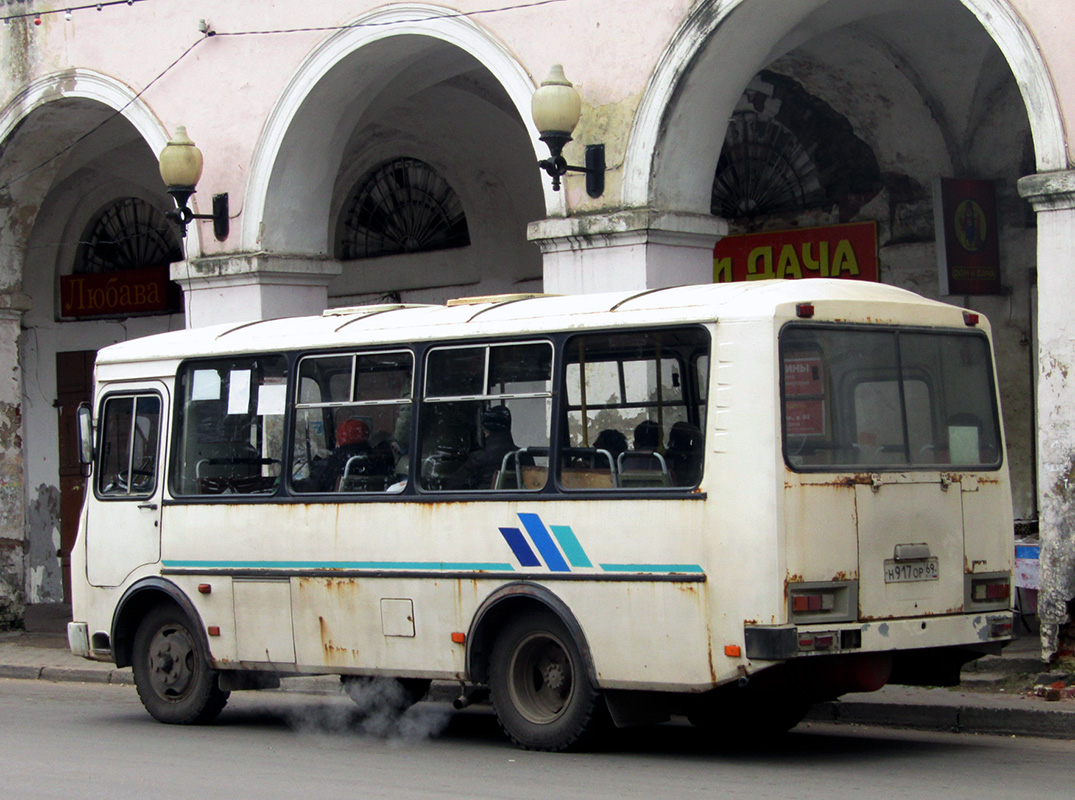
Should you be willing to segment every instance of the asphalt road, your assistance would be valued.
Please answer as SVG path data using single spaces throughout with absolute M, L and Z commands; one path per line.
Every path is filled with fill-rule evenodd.
M 362 720 L 345 697 L 237 692 L 215 725 L 203 727 L 171 727 L 154 722 L 143 710 L 132 687 L 0 679 L 0 797 L 45 799 L 149 797 L 159 800 L 174 798 L 412 798 L 613 799 L 650 798 L 918 798 L 1071 798 L 1075 781 L 1075 741 L 927 733 L 810 723 L 767 745 L 713 746 L 690 727 L 673 725 L 617 733 L 600 752 L 563 755 L 519 751 L 503 739 L 492 716 L 482 711 L 450 712 L 445 705 L 419 704 L 400 720 Z

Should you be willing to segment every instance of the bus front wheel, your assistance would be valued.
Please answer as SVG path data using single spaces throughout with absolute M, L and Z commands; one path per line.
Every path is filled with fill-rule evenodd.
M 535 612 L 513 619 L 499 634 L 492 649 L 489 666 L 489 685 L 492 702 L 501 727 L 517 745 L 534 750 L 560 751 L 581 745 L 594 733 L 602 707 L 599 694 L 587 678 L 580 649 L 563 623 L 550 612 Z
M 209 665 L 208 656 L 186 615 L 175 606 L 161 605 L 153 608 L 140 623 L 134 638 L 132 665 L 137 692 L 146 710 L 159 721 L 171 724 L 202 724 L 212 721 L 226 705 L 230 693 L 219 690 L 216 673 Z

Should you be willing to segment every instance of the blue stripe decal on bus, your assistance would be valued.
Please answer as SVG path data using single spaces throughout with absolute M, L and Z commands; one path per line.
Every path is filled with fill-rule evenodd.
M 592 564 L 570 526 L 556 525 L 550 525 L 549 527 L 572 567 L 579 568 L 592 568 Z
M 566 562 L 537 514 L 529 513 L 518 513 L 519 517 L 549 569 L 554 572 L 569 572 L 570 568 Z
M 163 566 L 169 568 L 242 569 L 322 569 L 326 570 L 341 569 L 425 570 L 488 571 L 515 571 L 515 566 L 506 563 L 464 562 L 406 562 L 384 561 L 331 562 L 317 561 L 251 561 L 163 560 Z
M 521 531 L 517 528 L 501 527 L 499 529 L 508 544 L 519 561 L 521 566 L 527 567 L 536 566 L 541 566 L 541 563 L 527 542 Z

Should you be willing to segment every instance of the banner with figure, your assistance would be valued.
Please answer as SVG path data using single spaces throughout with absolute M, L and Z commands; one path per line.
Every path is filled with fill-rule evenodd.
M 936 240 L 940 291 L 941 295 L 974 295 L 1002 293 L 995 187 L 992 181 L 941 178 L 935 182 L 934 197 Z

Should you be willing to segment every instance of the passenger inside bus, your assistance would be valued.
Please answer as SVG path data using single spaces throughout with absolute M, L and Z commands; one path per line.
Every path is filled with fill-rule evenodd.
M 511 412 L 506 406 L 498 405 L 485 410 L 481 416 L 482 447 L 471 452 L 467 459 L 449 482 L 449 488 L 474 489 L 493 488 L 494 478 L 504 465 L 506 455 L 519 449 L 513 438 Z M 524 454 L 519 456 L 520 465 L 533 466 L 533 461 Z M 516 466 L 512 463 L 507 466 L 512 469 Z
M 700 481 L 703 451 L 701 431 L 695 426 L 685 421 L 675 422 L 670 431 L 665 456 L 675 486 L 692 486 Z
M 661 439 L 660 425 L 656 422 L 651 420 L 645 420 L 635 427 L 633 448 L 620 454 L 617 460 L 617 470 L 620 487 L 668 486 L 672 483 L 665 457 L 658 452 Z
M 624 451 L 618 459 L 620 468 L 624 470 L 647 470 L 660 469 L 660 464 L 654 456 L 660 443 L 660 427 L 655 421 L 645 420 L 636 426 L 633 436 L 633 445 L 631 449 Z
M 357 456 L 367 456 L 371 449 L 369 445 L 370 429 L 367 423 L 359 419 L 351 418 L 341 422 L 336 431 L 336 448 L 328 458 L 322 473 L 321 491 L 336 491 L 350 459 Z
M 625 435 L 618 430 L 609 428 L 601 431 L 595 439 L 593 445 L 596 450 L 600 451 L 602 450 L 610 454 L 614 463 L 621 453 L 627 451 L 627 440 Z

